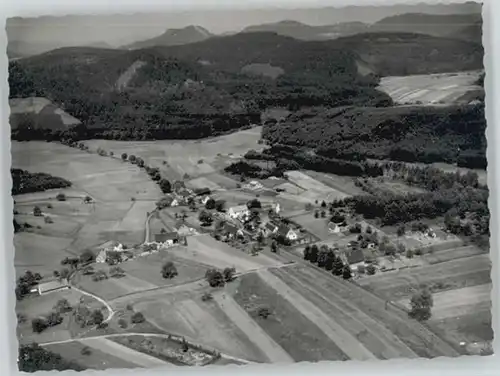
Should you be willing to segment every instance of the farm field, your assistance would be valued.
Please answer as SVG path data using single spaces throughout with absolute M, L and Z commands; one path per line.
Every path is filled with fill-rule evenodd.
M 91 348 L 120 359 L 133 364 L 137 367 L 149 368 L 163 366 L 170 364 L 157 358 L 132 349 L 107 338 L 89 338 L 81 341 L 83 343 Z
M 387 93 L 397 104 L 435 104 L 448 105 L 458 103 L 467 103 L 481 96 L 482 88 L 475 83 L 479 77 L 482 71 L 470 71 L 468 72 L 447 73 L 420 75 L 414 75 L 399 77 L 383 77 L 380 82 L 378 89 Z
M 29 268 L 34 272 L 38 272 L 45 275 L 61 267 L 59 262 L 70 253 L 75 254 L 109 240 L 115 240 L 125 243 L 138 243 L 144 240 L 146 212 L 154 207 L 154 203 L 161 195 L 159 189 L 138 167 L 122 162 L 118 158 L 102 157 L 59 144 L 42 142 L 18 142 L 12 141 L 12 167 L 25 169 L 31 172 L 44 172 L 70 180 L 74 184 L 69 190 L 57 190 L 16 196 L 16 209 L 20 214 L 20 222 L 27 222 L 35 227 L 29 232 L 16 233 L 14 241 L 16 249 L 15 262 L 17 270 Z M 34 205 L 38 205 L 46 215 L 50 216 L 54 223 L 44 223 L 44 218 L 35 218 L 31 213 Z M 63 202 L 56 201 L 54 196 L 63 191 L 69 198 Z M 97 204 L 83 204 L 83 198 L 88 194 Z M 132 198 L 152 201 L 131 201 Z
M 310 212 L 306 212 L 302 214 L 291 217 L 290 216 L 290 220 L 300 225 L 305 229 L 315 236 L 320 239 L 326 239 L 332 237 L 338 237 L 338 234 L 333 234 L 329 232 L 328 225 L 328 221 L 327 217 L 323 218 L 319 217 L 320 218 L 314 218 L 314 211 Z
M 280 262 L 263 254 L 252 256 L 236 249 L 223 242 L 217 241 L 209 235 L 200 235 L 188 237 L 188 243 L 187 247 L 174 247 L 170 249 L 174 256 L 184 259 L 193 261 L 202 265 L 219 268 L 222 269 L 226 267 L 235 267 L 237 272 L 244 272 L 268 266 L 277 266 Z
M 351 195 L 341 191 L 324 184 L 320 181 L 315 179 L 308 175 L 300 171 L 289 171 L 285 174 L 288 176 L 288 180 L 300 188 L 301 188 L 305 191 L 300 194 L 300 196 L 311 201 L 319 200 L 332 201 L 336 199 L 343 199 Z
M 243 276 L 237 281 L 238 285 L 234 295 L 235 300 L 248 314 L 252 316 L 268 335 L 278 344 L 296 361 L 344 360 L 350 359 L 340 350 L 341 349 L 324 334 L 321 329 L 294 308 L 292 304 L 281 296 L 277 291 L 270 286 L 256 273 L 252 273 Z M 259 307 L 266 307 L 271 311 L 271 315 L 266 319 L 258 318 L 257 311 Z
M 464 287 L 470 287 L 487 283 L 490 283 L 490 264 L 489 255 L 486 254 L 457 259 L 451 261 L 408 269 L 400 272 L 392 271 L 378 274 L 360 279 L 357 283 L 373 292 L 390 300 L 395 301 L 410 297 L 414 291 L 422 285 L 426 285 L 433 291 L 440 291 L 451 290 Z
M 193 178 L 209 175 L 222 168 L 224 164 L 221 160 L 225 157 L 235 157 L 244 155 L 248 150 L 252 149 L 260 151 L 264 147 L 256 142 L 260 139 L 261 126 L 223 136 L 202 140 L 165 140 L 149 142 L 145 141 L 90 140 L 85 142 L 91 150 L 100 147 L 108 151 L 113 151 L 117 156 L 125 153 L 143 158 L 147 165 L 159 168 L 168 180 L 181 180 L 186 174 Z M 220 185 L 215 178 L 214 184 Z
M 118 357 L 112 355 L 95 348 L 91 348 L 84 342 L 75 341 L 58 344 L 53 344 L 45 346 L 46 349 L 59 354 L 64 358 L 68 360 L 74 361 L 89 369 L 102 370 L 109 368 L 137 368 L 138 365 L 128 360 Z M 91 350 L 89 355 L 82 356 L 82 350 L 88 346 Z
M 439 292 L 433 294 L 432 320 L 440 320 L 458 316 L 462 316 L 472 314 L 476 311 L 476 308 L 480 310 L 491 309 L 491 284 L 482 284 L 474 286 Z M 410 309 L 410 299 L 403 299 L 397 302 L 407 309 Z
M 203 302 L 201 298 L 202 292 L 196 293 L 192 291 L 165 295 L 164 299 L 157 299 L 135 303 L 134 309 L 143 313 L 148 321 L 153 325 L 168 333 L 185 337 L 189 341 L 195 342 L 220 351 L 229 355 L 259 362 L 266 361 L 266 357 L 237 325 L 224 312 L 216 301 Z
M 355 179 L 351 177 L 346 176 L 342 176 L 334 174 L 320 172 L 309 170 L 304 170 L 303 173 L 331 188 L 339 191 L 345 194 L 350 195 L 360 195 L 365 193 L 362 189 L 354 184 Z

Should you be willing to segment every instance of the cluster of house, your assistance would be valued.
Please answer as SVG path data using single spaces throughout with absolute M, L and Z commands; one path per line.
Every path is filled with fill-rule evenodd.
M 121 262 L 125 261 L 130 258 L 130 252 L 124 252 L 126 251 L 121 243 L 114 241 L 109 241 L 99 246 L 100 249 L 96 257 L 96 263 L 105 263 L 108 261 L 109 253 L 114 252 L 119 254 Z
M 184 182 L 180 181 L 175 181 L 172 185 L 172 193 L 166 194 L 162 201 L 166 203 L 167 206 L 173 207 L 177 206 L 188 205 L 193 199 L 198 198 L 199 203 L 205 204 L 210 198 L 209 194 L 211 193 L 210 188 L 202 188 L 194 190 L 185 187 Z

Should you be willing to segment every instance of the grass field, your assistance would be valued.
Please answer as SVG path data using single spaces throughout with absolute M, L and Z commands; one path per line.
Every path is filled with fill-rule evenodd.
M 332 201 L 336 199 L 342 199 L 350 196 L 351 195 L 331 187 L 323 183 L 300 171 L 287 171 L 288 180 L 300 188 L 301 188 L 305 191 L 299 195 L 300 196 L 313 202 L 316 200 Z
M 469 102 L 475 98 L 481 96 L 482 88 L 475 84 L 481 73 L 480 71 L 473 71 L 469 72 L 445 73 L 439 74 L 417 75 L 398 77 L 382 77 L 378 88 L 388 94 L 397 104 L 449 104 Z
M 222 166 L 228 164 L 224 157 L 235 157 L 244 155 L 249 149 L 262 150 L 264 146 L 257 143 L 260 138 L 261 127 L 251 129 L 205 140 L 185 141 L 164 140 L 151 142 L 145 141 L 131 141 L 90 140 L 86 142 L 90 149 L 96 149 L 100 147 L 108 151 L 113 151 L 117 156 L 125 152 L 129 155 L 133 154 L 144 159 L 147 164 L 160 169 L 167 179 L 172 180 L 182 179 L 186 173 L 192 179 L 212 174 L 217 170 L 220 170 Z M 216 181 L 221 178 L 215 178 L 212 185 L 222 185 Z M 193 185 L 197 184 L 196 180 Z
M 314 211 L 312 211 L 296 216 L 289 218 L 294 222 L 300 225 L 309 232 L 319 238 L 325 240 L 333 235 L 329 232 L 328 227 L 328 213 L 326 218 L 314 218 Z
M 380 273 L 374 276 L 363 278 L 358 281 L 359 284 L 390 300 L 396 301 L 401 299 L 410 297 L 419 286 L 426 285 L 434 291 L 442 291 L 490 283 L 490 264 L 489 255 L 479 255 L 470 257 L 457 259 L 451 261 L 408 269 L 399 272 L 395 271 Z
M 16 249 L 15 260 L 16 268 L 21 271 L 27 268 L 45 275 L 61 268 L 60 261 L 71 253 L 75 254 L 109 240 L 117 240 L 124 243 L 138 243 L 144 240 L 146 213 L 154 208 L 154 203 L 161 195 L 158 187 L 138 167 L 122 162 L 118 158 L 103 157 L 55 143 L 37 142 L 13 142 L 12 143 L 12 166 L 34 172 L 43 172 L 69 179 L 74 184 L 69 190 L 56 190 L 16 196 L 15 208 L 20 214 L 17 218 L 34 226 L 31 233 L 17 233 L 14 240 Z M 44 218 L 37 218 L 31 215 L 34 205 L 38 205 L 46 215 L 50 216 L 54 223 L 45 223 Z M 67 200 L 63 202 L 56 201 L 55 196 L 60 192 L 67 194 Z M 83 204 L 83 198 L 89 194 L 96 204 Z M 132 197 L 149 201 L 131 201 Z
M 218 268 L 222 269 L 226 267 L 235 267 L 237 272 L 242 272 L 257 269 L 265 266 L 278 265 L 278 261 L 263 254 L 252 256 L 229 246 L 228 244 L 216 240 L 209 235 L 200 235 L 188 238 L 188 243 L 187 247 L 177 247 L 171 248 L 171 253 L 176 257 L 192 261 L 199 264 Z
M 137 368 L 138 365 L 128 360 L 115 356 L 92 347 L 89 355 L 82 355 L 82 350 L 87 347 L 89 347 L 88 344 L 75 341 L 66 343 L 49 345 L 45 348 L 59 354 L 64 358 L 78 363 L 90 369 L 103 370 L 110 368 Z
M 188 340 L 213 348 L 230 355 L 256 361 L 266 361 L 266 357 L 234 322 L 228 317 L 216 302 L 203 302 L 200 294 L 189 292 L 170 294 L 164 298 L 135 304 L 134 309 L 143 312 L 149 322 L 168 333 L 183 336 Z
M 354 178 L 346 176 L 342 176 L 333 174 L 307 170 L 302 172 L 303 173 L 331 188 L 341 192 L 348 195 L 357 195 L 364 194 L 364 191 L 359 187 L 354 184 Z
M 258 274 L 252 273 L 242 277 L 234 297 L 235 301 L 250 315 L 254 318 L 267 334 L 289 354 L 296 361 L 344 360 L 350 359 L 321 331 L 321 329 L 294 308 L 292 304 L 281 296 L 277 291 L 263 281 Z M 266 319 L 258 318 L 256 310 L 261 307 L 266 307 L 271 311 L 271 315 Z

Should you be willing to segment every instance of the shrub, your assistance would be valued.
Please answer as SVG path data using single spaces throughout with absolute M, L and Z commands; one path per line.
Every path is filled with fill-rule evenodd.
M 213 297 L 211 293 L 207 292 L 206 292 L 202 295 L 201 300 L 204 301 L 209 301 L 213 299 Z
M 33 209 L 33 215 L 36 216 L 42 216 L 42 212 L 40 208 L 41 207 L 35 206 Z
M 357 268 L 358 275 L 359 274 L 365 274 L 366 270 L 365 266 L 363 265 L 359 265 Z
M 226 267 L 223 271 L 223 274 L 225 282 L 229 282 L 233 280 L 236 272 L 235 268 Z
M 92 354 L 92 353 L 91 349 L 87 346 L 83 347 L 81 351 L 81 355 L 83 355 L 88 356 Z
M 366 273 L 369 275 L 374 275 L 376 273 L 376 269 L 374 265 L 371 264 L 366 267 Z
M 144 315 L 140 312 L 137 312 L 133 314 L 131 318 L 131 322 L 135 324 L 142 323 L 146 320 L 145 319 Z
M 40 333 L 44 331 L 48 326 L 45 320 L 41 318 L 36 318 L 31 321 L 33 333 L 34 332 L 37 333 Z
M 406 252 L 406 257 L 411 259 L 412 257 L 413 259 L 414 253 L 412 249 L 408 249 Z
M 267 319 L 271 314 L 271 312 L 269 308 L 267 307 L 262 307 L 260 308 L 259 308 L 257 313 L 259 317 L 264 318 L 262 319 Z
M 59 193 L 56 197 L 57 200 L 60 201 L 66 201 L 66 197 L 64 193 Z
M 409 316 L 420 321 L 424 321 L 428 320 L 431 316 L 431 309 L 433 305 L 433 301 L 432 296 L 429 290 L 423 289 L 413 295 L 410 302 L 411 306 L 411 309 L 409 313 Z
M 52 218 L 48 216 L 47 215 L 44 219 L 44 222 L 48 224 L 52 224 L 53 222 Z
M 92 322 L 96 325 L 98 325 L 102 324 L 104 320 L 104 316 L 101 310 L 97 309 L 93 311 L 91 315 Z
M 164 278 L 171 279 L 178 275 L 178 272 L 173 262 L 171 261 L 167 261 L 162 267 L 162 271 L 161 271 L 163 279 Z
M 217 287 L 224 286 L 225 282 L 223 274 L 219 271 L 215 269 L 208 269 L 205 276 L 208 282 L 211 287 Z
M 52 209 L 53 208 L 52 204 L 49 203 L 47 206 L 48 209 Z

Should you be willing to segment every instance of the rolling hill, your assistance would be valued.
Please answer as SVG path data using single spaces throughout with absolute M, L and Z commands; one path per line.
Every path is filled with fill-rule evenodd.
M 412 13 L 403 14 L 387 17 L 371 25 L 370 32 L 400 32 L 424 34 L 440 37 L 450 37 L 456 33 L 462 31 L 464 27 L 468 27 L 482 21 L 482 17 L 481 13 L 460 14 L 434 14 Z
M 285 106 L 293 109 L 308 105 L 391 104 L 390 97 L 374 89 L 378 80 L 363 77 L 358 76 L 354 55 L 348 51 L 332 48 L 327 48 L 271 34 L 243 34 L 229 37 L 215 38 L 189 45 L 127 51 L 121 50 L 82 48 L 64 48 L 10 63 L 10 98 L 35 96 L 47 97 L 71 115 L 81 120 L 86 126 L 85 130 L 78 128 L 82 133 L 71 137 L 100 137 L 126 139 L 201 138 L 259 123 L 261 111 L 270 106 Z M 250 64 L 261 62 L 280 66 L 285 73 L 276 79 L 242 73 L 242 69 Z M 199 64 L 200 59 L 208 60 L 210 64 Z M 296 50 L 304 51 L 297 55 Z
M 138 49 L 156 46 L 170 46 L 188 44 L 202 41 L 211 37 L 212 35 L 209 31 L 199 26 L 188 26 L 188 27 L 176 29 L 167 29 L 164 33 L 157 37 L 134 43 L 121 47 L 125 49 Z

